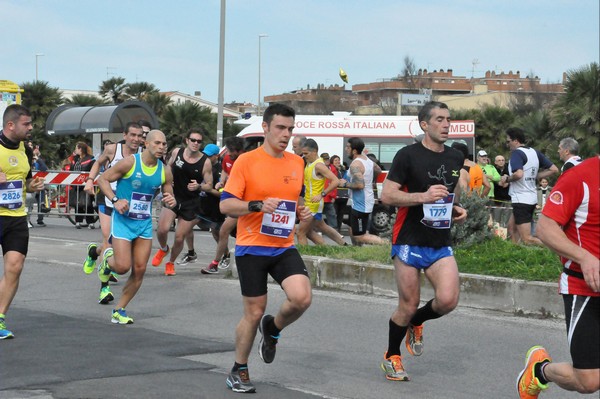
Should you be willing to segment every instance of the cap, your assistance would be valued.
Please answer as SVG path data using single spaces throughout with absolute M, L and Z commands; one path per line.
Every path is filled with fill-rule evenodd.
M 480 157 L 484 157 L 488 156 L 487 152 L 484 150 L 480 150 L 477 155 Z
M 325 152 L 326 153 L 323 153 L 319 156 L 323 159 L 328 159 L 330 158 L 329 154 Z
M 203 153 L 208 156 L 213 156 L 219 154 L 220 150 L 218 146 L 214 144 L 207 144 L 203 150 Z

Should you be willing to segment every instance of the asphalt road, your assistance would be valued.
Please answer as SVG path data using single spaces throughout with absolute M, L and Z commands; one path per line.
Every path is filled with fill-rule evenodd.
M 213 259 L 214 243 L 207 232 L 195 232 L 199 262 L 177 268 L 177 276 L 167 277 L 162 274 L 164 267 L 149 267 L 141 290 L 128 307 L 128 314 L 135 319 L 135 325 L 121 326 L 110 324 L 111 307 L 97 304 L 99 284 L 96 275 L 84 275 L 81 266 L 87 243 L 101 238 L 99 230 L 77 230 L 64 220 L 48 218 L 48 227 L 31 229 L 30 251 L 19 290 L 7 318 L 8 326 L 16 335 L 16 339 L 0 341 L 0 398 L 229 398 L 238 395 L 225 388 L 225 377 L 233 363 L 234 329 L 242 313 L 238 281 L 218 275 L 203 276 L 199 271 Z M 275 363 L 264 365 L 254 349 L 249 363 L 251 377 L 258 389 L 254 397 L 267 398 L 450 398 L 516 398 L 515 379 L 523 364 L 525 352 L 531 345 L 544 344 L 556 360 L 568 360 L 564 321 L 538 320 L 461 308 L 446 317 L 425 324 L 425 353 L 419 359 L 405 355 L 405 366 L 411 378 L 409 382 L 388 382 L 378 366 L 386 348 L 388 319 L 396 303 L 395 299 L 315 290 L 312 306 L 302 318 L 282 333 Z M 280 287 L 271 285 L 268 312 L 275 312 L 283 297 Z M 553 386 L 542 398 L 578 398 Z M 113 289 L 117 297 L 123 284 L 118 282 Z

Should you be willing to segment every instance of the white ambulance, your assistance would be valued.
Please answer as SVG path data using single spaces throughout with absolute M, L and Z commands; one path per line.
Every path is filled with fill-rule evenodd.
M 346 112 L 335 112 L 331 115 L 296 115 L 294 135 L 302 135 L 315 140 L 319 147 L 319 154 L 326 152 L 331 156 L 338 155 L 348 165 L 350 161 L 344 152 L 345 144 L 350 137 L 361 137 L 365 143 L 365 153 L 374 155 L 384 169 L 389 169 L 396 153 L 402 148 L 415 142 L 423 133 L 419 125 L 417 116 L 392 116 L 352 115 Z M 475 144 L 475 123 L 470 119 L 460 121 L 452 121 L 448 141 L 445 143 L 449 146 L 456 141 L 464 142 L 469 148 L 470 154 L 474 154 Z M 247 121 L 239 121 L 235 123 L 249 124 L 237 135 L 244 138 L 248 148 L 253 148 L 264 141 L 261 117 L 253 117 Z M 372 224 L 374 232 L 379 233 L 390 228 L 391 217 L 396 211 L 379 204 L 374 208 Z M 379 191 L 386 175 L 385 171 L 378 177 L 377 186 Z M 292 152 L 290 141 L 287 151 Z

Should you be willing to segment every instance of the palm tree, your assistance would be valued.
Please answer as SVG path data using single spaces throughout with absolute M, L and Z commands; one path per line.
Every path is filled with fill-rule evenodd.
M 75 142 L 81 140 L 82 136 L 49 136 L 45 134 L 46 121 L 50 113 L 61 104 L 63 100 L 59 89 L 54 87 L 49 86 L 47 81 L 35 81 L 22 83 L 21 86 L 24 90 L 22 96 L 22 104 L 28 108 L 31 112 L 34 127 L 32 131 L 32 141 L 40 146 L 40 150 L 46 162 L 49 166 L 58 164 L 61 160 L 58 151 L 61 144 L 67 145 L 71 149 Z
M 103 81 L 99 87 L 99 94 L 108 100 L 111 100 L 114 104 L 118 104 L 124 102 L 127 98 L 125 91 L 129 85 L 125 83 L 125 78 L 119 77 L 114 77 L 107 80 Z
M 106 100 L 93 95 L 75 94 L 69 99 L 65 100 L 65 104 L 72 104 L 80 106 L 91 106 L 106 105 L 108 104 Z
M 580 156 L 585 157 L 593 156 L 598 151 L 600 131 L 600 67 L 598 63 L 593 62 L 589 64 L 568 72 L 565 86 L 566 92 L 559 100 L 551 111 L 551 123 L 555 136 L 555 142 L 565 137 L 573 137 L 580 143 Z
M 152 93 L 158 93 L 159 91 L 154 84 L 147 82 L 136 82 L 134 83 L 130 83 L 125 89 L 125 93 L 128 97 L 142 101 L 145 101 L 147 96 Z
M 189 129 L 193 128 L 202 127 L 209 133 L 208 137 L 204 137 L 204 143 L 215 142 L 210 133 L 216 132 L 216 121 L 217 115 L 212 113 L 210 108 L 199 106 L 198 104 L 188 101 L 182 103 L 169 105 L 160 119 L 160 127 L 167 136 L 169 147 L 175 146 L 181 144 Z
M 171 102 L 170 98 L 164 94 L 157 92 L 152 92 L 145 95 L 144 101 L 153 109 L 158 118 L 162 117 L 167 107 Z

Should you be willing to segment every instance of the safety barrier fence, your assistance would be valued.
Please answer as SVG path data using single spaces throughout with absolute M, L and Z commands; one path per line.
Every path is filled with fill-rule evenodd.
M 45 177 L 45 189 L 38 193 L 28 193 L 26 202 L 31 222 L 35 217 L 39 221 L 46 217 L 67 218 L 74 226 L 79 221 L 82 227 L 87 227 L 93 223 L 95 228 L 98 220 L 98 204 L 104 204 L 104 196 L 100 193 L 95 181 L 94 184 L 96 195 L 90 195 L 83 190 L 89 174 L 85 172 L 69 171 L 34 171 L 32 177 Z M 156 198 L 153 204 L 153 218 L 157 220 L 162 204 Z

